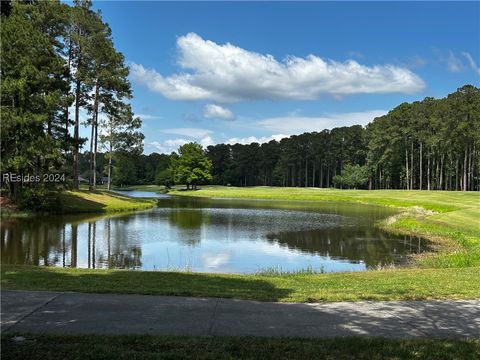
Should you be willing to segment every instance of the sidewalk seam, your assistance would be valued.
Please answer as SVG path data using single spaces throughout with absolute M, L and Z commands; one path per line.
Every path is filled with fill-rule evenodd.
M 212 335 L 212 331 L 214 326 L 216 317 L 216 313 L 218 305 L 221 300 L 221 299 L 218 298 L 216 301 L 212 316 L 210 322 L 211 322 L 207 333 L 210 337 Z
M 64 292 L 58 294 L 44 303 L 40 305 L 39 306 L 23 316 L 12 324 L 8 325 L 6 328 L 2 328 L 1 333 L 5 333 L 13 327 L 15 326 L 21 322 L 34 313 L 38 311 L 49 304 L 56 299 L 65 294 Z

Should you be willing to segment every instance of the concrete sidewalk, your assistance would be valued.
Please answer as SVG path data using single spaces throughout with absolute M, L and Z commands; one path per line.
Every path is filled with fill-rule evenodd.
M 315 304 L 291 303 L 273 303 L 226 299 L 174 297 L 164 296 L 96 294 L 52 292 L 12 291 L 3 290 L 1 294 L 1 314 L 2 333 L 24 332 L 52 334 L 130 334 L 187 335 L 218 335 L 287 336 L 301 337 L 374 336 L 399 338 L 434 337 L 469 337 L 480 338 L 480 300 L 458 301 L 347 302 Z

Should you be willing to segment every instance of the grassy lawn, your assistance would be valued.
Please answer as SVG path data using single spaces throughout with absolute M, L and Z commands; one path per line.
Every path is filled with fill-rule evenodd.
M 470 268 L 430 269 L 405 269 L 372 271 L 353 273 L 270 275 L 211 274 L 203 273 L 146 271 L 73 269 L 67 268 L 39 267 L 1 265 L 1 289 L 43 290 L 106 293 L 168 295 L 203 297 L 217 297 L 264 301 L 298 302 L 348 301 L 371 300 L 469 299 L 480 298 L 480 267 Z
M 245 187 L 205 186 L 196 191 L 183 191 L 173 190 L 172 193 L 179 195 L 214 197 L 241 198 L 273 199 L 290 200 L 325 201 L 342 201 L 401 207 L 408 207 L 417 206 L 438 212 L 445 212 L 470 208 L 477 208 L 477 214 L 480 215 L 480 209 L 477 207 L 480 200 L 480 193 L 476 192 L 467 192 L 414 190 L 410 191 L 402 190 L 348 190 L 338 189 L 267 187 Z
M 83 360 L 92 359 L 240 359 L 328 359 L 336 360 L 349 359 L 366 359 L 370 360 L 383 359 L 423 359 L 440 360 L 455 359 L 472 360 L 480 358 L 480 340 L 450 340 L 436 339 L 398 340 L 379 338 L 367 338 L 357 337 L 321 339 L 282 338 L 228 337 L 193 337 L 138 335 L 116 336 L 100 336 L 96 335 L 68 336 L 24 335 L 27 339 L 19 344 L 11 340 L 12 336 L 3 335 L 1 355 L 3 360 L 14 359 L 79 359 Z
M 98 190 L 90 193 L 88 190 L 80 190 L 78 191 L 67 191 L 61 194 L 61 200 L 63 204 L 62 213 L 104 213 L 122 211 L 128 211 L 145 209 L 153 207 L 156 203 L 156 201 L 152 199 L 132 198 L 104 190 Z
M 171 190 L 170 194 L 188 196 L 236 198 L 270 199 L 275 200 L 332 201 L 353 202 L 396 207 L 404 209 L 402 215 L 391 218 L 379 225 L 387 230 L 421 236 L 437 242 L 442 245 L 439 252 L 432 256 L 418 259 L 418 265 L 426 267 L 467 267 L 480 266 L 480 192 L 475 192 L 383 190 L 350 190 L 328 189 L 297 188 L 259 187 L 244 188 L 217 186 L 207 186 L 197 191 L 189 191 Z

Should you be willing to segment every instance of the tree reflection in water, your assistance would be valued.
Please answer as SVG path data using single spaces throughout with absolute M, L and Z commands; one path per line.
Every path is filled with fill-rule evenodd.
M 286 247 L 309 253 L 315 253 L 319 255 L 335 259 L 348 259 L 354 263 L 364 262 L 368 268 L 401 263 L 406 254 L 413 254 L 421 252 L 428 248 L 428 241 L 412 236 L 404 236 L 392 238 L 391 234 L 378 230 L 374 232 L 369 229 L 361 229 L 348 227 L 340 229 L 326 229 L 322 231 L 309 231 L 287 232 L 275 234 L 268 234 L 267 238 L 270 242 L 274 242 Z
M 348 204 L 322 204 L 320 209 L 310 204 L 296 203 L 199 199 L 165 199 L 159 202 L 160 207 L 151 211 L 111 216 L 41 216 L 25 219 L 5 219 L 0 226 L 2 263 L 9 264 L 53 265 L 66 267 L 144 269 L 162 268 L 163 264 L 178 265 L 188 261 L 194 265 L 191 270 L 210 271 L 214 262 L 216 271 L 242 272 L 254 271 L 263 266 L 280 266 L 287 265 L 291 268 L 306 268 L 311 262 L 338 261 L 331 271 L 360 270 L 388 264 L 404 264 L 409 254 L 429 250 L 429 242 L 413 237 L 396 236 L 380 230 L 374 226 L 375 222 L 393 213 L 390 209 Z M 354 268 L 348 264 L 361 265 Z

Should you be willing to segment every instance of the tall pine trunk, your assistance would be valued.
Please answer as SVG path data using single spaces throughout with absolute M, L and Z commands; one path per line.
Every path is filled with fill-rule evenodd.
M 458 190 L 459 188 L 459 161 L 458 154 L 456 158 L 456 163 L 455 167 L 456 171 L 455 184 L 455 190 Z
M 312 187 L 315 187 L 315 174 L 316 170 L 315 168 L 316 162 L 314 158 L 313 162 L 312 177 Z
M 64 167 L 66 171 L 67 167 L 67 156 L 69 149 L 69 105 L 67 104 L 66 103 L 64 111 L 65 125 L 65 132 L 64 136 L 65 146 L 64 150 L 65 152 Z M 71 38 L 69 38 L 68 55 L 68 61 L 67 65 L 69 80 L 67 95 L 70 91 L 71 62 L 72 56 L 72 43 Z
M 93 167 L 94 171 L 93 176 L 93 189 L 96 190 L 96 185 L 97 177 L 96 166 L 97 162 L 96 162 L 98 147 L 98 107 L 96 113 L 95 121 L 94 148 Z
M 323 188 L 323 164 L 320 164 L 320 168 L 319 181 L 319 187 L 322 188 Z
M 405 164 L 406 168 L 405 175 L 406 189 L 409 190 L 409 173 L 408 156 L 408 150 L 406 146 L 405 148 Z
M 411 142 L 411 152 L 410 156 L 411 160 L 410 173 L 410 189 L 413 190 L 414 184 L 414 171 L 413 173 L 414 166 L 413 161 L 414 163 L 414 154 L 413 139 Z
M 109 155 L 108 168 L 108 172 L 107 189 L 110 190 L 111 190 L 111 185 L 112 179 L 111 175 L 112 171 L 112 157 L 113 155 L 112 140 L 110 140 L 109 149 Z
M 470 152 L 469 150 L 468 163 L 468 185 L 467 190 L 472 190 L 472 154 L 472 150 L 470 146 L 469 148 Z
M 453 163 L 451 154 L 449 151 L 449 155 L 448 157 L 449 161 L 448 176 L 448 188 L 445 190 L 451 190 L 452 188 L 452 171 Z M 447 183 L 446 184 L 447 186 Z
M 440 166 L 440 170 L 439 183 L 439 187 L 441 191 L 443 188 L 443 176 L 444 170 L 443 172 L 444 164 L 444 154 L 441 155 Z
M 475 175 L 474 177 L 475 172 L 476 146 L 475 141 L 473 144 L 473 149 L 471 153 L 471 159 L 472 157 L 471 164 L 471 190 L 475 190 Z
M 431 148 L 427 156 L 427 190 L 431 190 L 431 169 L 430 171 L 431 164 L 430 160 L 431 154 Z
M 98 78 L 95 87 L 95 92 L 93 114 L 92 119 L 91 130 L 90 153 L 90 190 L 96 190 L 96 151 L 97 145 L 96 147 L 97 138 L 96 140 L 97 128 L 98 113 L 99 101 L 99 91 Z
M 94 114 L 93 116 L 91 125 L 90 150 L 90 159 L 89 166 L 90 170 L 89 183 L 89 190 L 92 191 L 93 189 L 93 154 L 94 134 Z
M 326 185 L 327 188 L 331 187 L 330 186 L 330 166 L 327 166 Z
M 468 151 L 468 147 L 466 146 L 465 148 L 465 152 L 463 166 L 463 191 L 466 191 L 467 189 L 468 184 L 467 175 L 467 161 Z
M 80 100 L 81 84 L 80 80 L 76 80 L 75 103 L 75 116 L 74 127 L 73 150 L 73 188 L 78 190 L 79 186 L 79 120 Z
M 419 189 L 422 190 L 423 184 L 423 156 L 422 152 L 423 148 L 422 142 L 420 142 L 420 146 L 419 150 L 420 154 L 419 153 L 420 158 L 419 169 Z
M 305 187 L 308 187 L 308 158 L 306 155 L 305 160 Z

